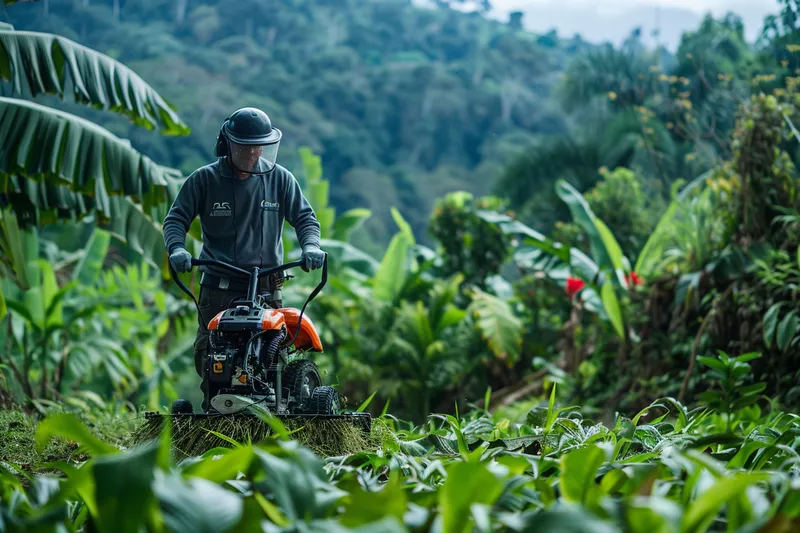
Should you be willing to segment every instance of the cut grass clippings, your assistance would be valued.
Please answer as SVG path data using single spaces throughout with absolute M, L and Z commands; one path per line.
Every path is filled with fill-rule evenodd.
M 209 450 L 219 447 L 233 447 L 239 444 L 258 443 L 269 437 L 280 436 L 268 422 L 251 415 L 225 416 L 161 416 L 148 419 L 132 435 L 132 444 L 143 443 L 158 437 L 165 428 L 165 420 L 172 420 L 172 445 L 174 454 L 179 458 L 199 456 Z M 376 424 L 370 429 L 366 428 L 363 422 L 353 418 L 332 419 L 309 417 L 292 417 L 279 419 L 291 438 L 306 446 L 321 457 L 335 457 L 367 451 L 375 451 L 380 447 L 384 437 L 383 425 Z

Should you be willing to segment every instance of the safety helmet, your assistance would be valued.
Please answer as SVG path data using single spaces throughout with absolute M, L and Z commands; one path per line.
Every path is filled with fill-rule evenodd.
M 259 173 L 271 171 L 275 165 L 279 144 L 283 134 L 279 129 L 272 126 L 271 121 L 267 114 L 261 110 L 253 107 L 244 107 L 233 112 L 224 122 L 219 133 L 215 148 L 215 154 L 222 157 L 232 155 L 231 142 L 241 145 L 258 145 L 263 146 L 263 151 L 260 159 L 266 164 L 266 170 L 260 164 L 255 172 L 236 168 L 242 172 Z

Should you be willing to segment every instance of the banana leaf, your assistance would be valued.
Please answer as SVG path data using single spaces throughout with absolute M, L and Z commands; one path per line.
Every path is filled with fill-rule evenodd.
M 109 110 L 127 117 L 135 124 L 150 130 L 157 128 L 165 135 L 187 135 L 191 129 L 182 122 L 173 109 L 160 95 L 135 72 L 114 59 L 61 36 L 45 33 L 12 30 L 3 28 L 0 32 L 0 78 L 10 82 L 15 94 L 24 94 L 24 89 L 34 96 L 41 94 L 51 94 L 64 97 L 70 79 L 74 97 L 77 102 L 96 108 Z
M 94 197 L 95 209 L 107 215 L 110 213 L 109 196 L 115 194 L 141 198 L 147 208 L 167 200 L 168 195 L 176 194 L 180 185 L 177 171 L 157 164 L 131 147 L 130 143 L 117 137 L 94 123 L 76 116 L 23 100 L 0 97 L 0 143 L 4 148 L 0 155 L 0 186 L 6 191 L 8 177 L 14 175 L 51 185 L 67 185 L 72 191 Z

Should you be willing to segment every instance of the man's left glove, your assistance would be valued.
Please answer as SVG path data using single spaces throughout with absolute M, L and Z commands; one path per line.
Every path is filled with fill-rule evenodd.
M 325 253 L 317 246 L 313 245 L 308 245 L 303 248 L 303 251 L 301 257 L 303 264 L 302 268 L 306 271 L 318 269 L 322 267 Z

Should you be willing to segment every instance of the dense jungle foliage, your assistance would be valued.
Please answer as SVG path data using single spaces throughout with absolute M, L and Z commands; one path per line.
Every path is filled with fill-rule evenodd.
M 449 8 L 419 9 L 404 1 L 183 2 L 100 0 L 7 2 L 0 31 L 0 260 L 0 531 L 404 531 L 791 532 L 800 527 L 798 469 L 800 386 L 800 176 L 797 171 L 800 2 L 780 0 L 758 43 L 745 42 L 739 17 L 708 18 L 671 53 L 643 48 L 636 31 L 618 48 L 540 35 Z M 197 310 L 169 278 L 160 224 L 187 173 L 212 159 L 211 146 L 223 118 L 240 105 L 261 105 L 285 131 L 279 159 L 296 174 L 319 219 L 332 270 L 325 291 L 308 307 L 326 350 L 314 359 L 351 409 L 368 409 L 376 420 L 364 449 L 331 454 L 271 421 L 274 435 L 260 442 L 224 439 L 203 457 L 170 457 L 168 436 L 142 443 L 134 439 L 144 411 L 166 410 L 176 398 L 201 399 L 191 354 Z M 319 272 L 300 273 L 284 287 L 287 304 L 299 307 L 319 280 Z M 287 260 L 298 257 L 296 237 L 289 226 L 284 235 Z M 187 243 L 197 256 L 202 239 L 196 224 Z M 198 276 L 181 276 L 197 294 Z

